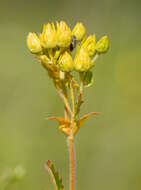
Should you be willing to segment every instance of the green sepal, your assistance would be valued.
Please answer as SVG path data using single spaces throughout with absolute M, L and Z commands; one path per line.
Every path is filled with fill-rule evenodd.
M 85 71 L 84 80 L 84 85 L 85 87 L 89 87 L 93 84 L 94 80 L 93 77 L 93 73 L 91 71 L 87 71 L 86 73 Z

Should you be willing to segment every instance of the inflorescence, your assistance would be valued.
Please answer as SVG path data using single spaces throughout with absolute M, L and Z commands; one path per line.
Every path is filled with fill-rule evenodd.
M 65 118 L 57 117 L 52 117 L 48 119 L 55 119 L 59 121 L 61 131 L 68 135 L 72 134 L 73 135 L 77 132 L 87 115 L 82 118 L 78 120 L 78 115 L 80 111 L 80 107 L 83 102 L 82 97 L 83 90 L 85 86 L 90 86 L 93 82 L 93 75 L 92 70 L 95 64 L 96 59 L 102 54 L 107 52 L 109 48 L 109 40 L 107 36 L 103 36 L 97 43 L 96 40 L 96 35 L 94 34 L 87 37 L 85 28 L 82 23 L 77 23 L 72 31 L 64 21 L 56 22 L 56 28 L 53 23 L 49 24 L 43 26 L 43 30 L 41 34 L 29 33 L 27 37 L 27 45 L 30 52 L 36 55 L 37 59 L 39 59 L 44 68 L 47 70 L 49 76 L 52 80 L 59 94 L 63 100 L 65 105 Z M 79 76 L 79 82 L 76 78 L 75 72 L 77 72 Z M 71 100 L 71 106 L 69 105 Z

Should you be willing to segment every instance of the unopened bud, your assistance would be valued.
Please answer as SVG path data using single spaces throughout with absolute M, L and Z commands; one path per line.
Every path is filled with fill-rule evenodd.
M 67 51 L 63 53 L 60 57 L 58 62 L 59 64 L 59 68 L 60 66 L 61 71 L 66 72 L 71 72 L 73 69 L 73 62 L 72 57 Z
M 79 51 L 76 55 L 74 59 L 74 66 L 75 70 L 79 72 L 83 72 L 89 70 L 93 65 L 92 61 L 91 60 L 88 52 L 85 48 L 81 47 Z
M 52 48 L 56 47 L 57 43 L 57 35 L 54 24 L 52 23 L 53 24 L 48 24 L 43 26 L 43 31 L 41 35 L 40 36 L 41 45 L 45 48 Z
M 58 38 L 57 45 L 60 47 L 64 47 L 62 48 L 66 47 L 69 47 L 71 42 L 72 38 L 71 30 L 70 29 L 64 21 L 60 21 L 62 22 L 57 22 L 57 40 Z
M 30 51 L 35 54 L 40 53 L 42 50 L 40 42 L 40 40 L 36 34 L 37 33 L 32 33 L 30 32 L 27 37 L 27 46 Z
M 73 35 L 75 35 L 78 41 L 81 41 L 85 35 L 85 28 L 82 23 L 77 23 L 73 29 L 72 34 Z
M 89 54 L 89 56 L 93 56 L 95 53 L 96 40 L 96 36 L 94 35 L 90 35 L 82 45 L 82 47 L 86 48 Z
M 107 36 L 103 36 L 97 43 L 96 46 L 96 51 L 99 53 L 106 53 L 108 51 L 109 47 L 109 40 Z

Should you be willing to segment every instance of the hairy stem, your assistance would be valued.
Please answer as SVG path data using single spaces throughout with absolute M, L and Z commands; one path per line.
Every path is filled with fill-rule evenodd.
M 65 104 L 64 106 L 64 111 L 65 119 L 68 120 L 69 118 L 69 113 L 67 108 Z
M 100 54 L 96 54 L 92 60 L 92 61 L 94 64 L 97 59 L 98 59 L 99 55 Z
M 84 85 L 83 82 L 84 78 L 83 73 L 79 73 L 80 81 L 80 95 L 82 95 L 84 89 Z
M 72 81 L 70 84 L 70 96 L 72 104 L 72 114 L 73 112 L 71 119 L 72 122 L 76 121 L 75 120 L 75 93 L 74 88 L 72 84 Z
M 75 182 L 75 154 L 74 141 L 74 137 L 72 136 L 68 136 L 68 145 L 69 149 L 70 163 L 70 190 L 74 190 Z
M 67 106 L 66 105 L 65 103 L 64 105 L 64 109 L 65 119 L 68 120 L 69 118 L 69 111 Z M 66 99 L 67 100 L 68 100 L 68 96 L 66 88 L 64 86 L 64 95 Z
M 63 99 L 65 106 L 70 113 L 72 114 L 72 111 L 69 104 L 67 99 L 65 95 L 60 91 L 58 91 L 59 94 L 62 99 Z

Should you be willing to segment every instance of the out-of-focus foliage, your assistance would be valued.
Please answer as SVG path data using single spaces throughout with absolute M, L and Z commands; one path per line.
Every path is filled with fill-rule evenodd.
M 137 0 L 133 1 L 107 0 L 70 1 L 44 0 L 39 1 L 35 0 L 31 0 L 11 1 L 1 1 L 0 12 L 0 40 L 1 58 L 0 81 L 1 90 L 0 101 L 0 169 L 1 173 L 6 168 L 13 168 L 20 163 L 26 168 L 27 174 L 24 180 L 11 186 L 11 190 L 42 189 L 52 189 L 52 185 L 44 169 L 45 162 L 49 159 L 59 168 L 59 172 L 67 186 L 68 172 L 68 154 L 65 142 L 65 138 L 58 130 L 56 122 L 43 120 L 47 115 L 50 116 L 57 112 L 57 116 L 63 115 L 62 103 L 54 90 L 53 86 L 46 73 L 36 60 L 29 53 L 25 43 L 27 35 L 29 31 L 41 31 L 41 25 L 45 23 L 64 20 L 73 28 L 77 20 L 83 22 L 89 33 L 95 32 L 99 39 L 106 33 L 110 39 L 110 47 L 109 52 L 99 59 L 95 67 L 94 85 L 87 90 L 87 103 L 82 105 L 82 114 L 94 111 L 100 112 L 99 116 L 95 119 L 91 118 L 87 121 L 78 136 L 76 136 L 77 162 L 77 190 L 87 189 L 108 190 L 141 190 L 141 168 L 140 164 L 141 156 L 141 126 L 140 110 L 141 104 L 141 76 L 140 74 L 141 66 L 140 62 L 141 58 L 140 36 L 141 30 L 140 19 L 141 21 L 141 11 L 140 13 L 141 2 Z
M 13 169 L 6 169 L 0 176 L 0 188 L 1 190 L 5 190 L 12 186 L 13 184 L 22 180 L 25 176 L 25 168 L 24 170 L 23 166 L 19 166 L 21 165 L 17 166 Z

